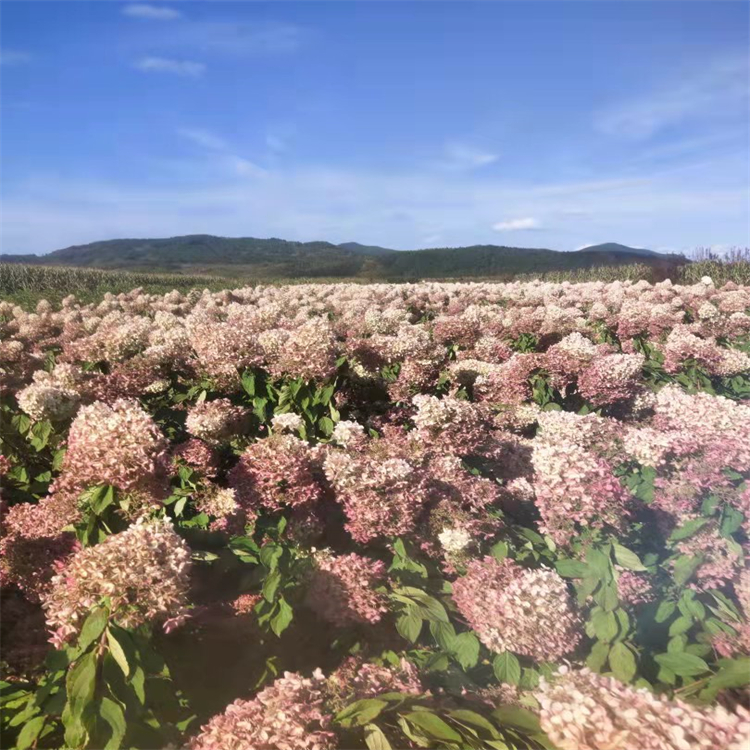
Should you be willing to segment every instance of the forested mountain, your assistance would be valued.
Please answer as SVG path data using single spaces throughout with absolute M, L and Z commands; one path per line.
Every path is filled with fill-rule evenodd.
M 583 251 L 588 252 L 600 252 L 609 253 L 613 252 L 628 253 L 633 255 L 653 257 L 669 257 L 662 253 L 647 249 L 641 248 L 635 248 L 619 244 L 620 243 L 609 242 L 585 247 L 580 249 L 579 252 Z
M 491 245 L 399 251 L 351 242 L 338 245 L 327 242 L 296 242 L 279 239 L 229 238 L 206 235 L 189 235 L 162 239 L 116 239 L 69 247 L 41 256 L 0 256 L 1 261 L 125 270 L 228 274 L 266 278 L 332 277 L 359 277 L 369 279 L 395 279 L 486 277 L 503 277 L 521 273 L 539 273 L 637 262 L 655 264 L 684 262 L 684 259 L 610 243 L 573 252 L 559 252 L 542 248 L 519 248 Z

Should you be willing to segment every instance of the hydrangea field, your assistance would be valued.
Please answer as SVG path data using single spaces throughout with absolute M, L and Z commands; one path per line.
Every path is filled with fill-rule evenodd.
M 453 748 L 593 750 L 746 750 L 750 745 L 750 349 L 750 287 L 727 283 L 719 288 L 707 277 L 688 287 L 665 282 L 347 284 L 249 287 L 232 291 L 151 295 L 138 290 L 85 305 L 68 296 L 58 308 L 41 301 L 34 313 L 0 302 L 2 533 L 0 543 L 2 622 L 1 745 L 18 748 L 187 748 L 191 750 Z

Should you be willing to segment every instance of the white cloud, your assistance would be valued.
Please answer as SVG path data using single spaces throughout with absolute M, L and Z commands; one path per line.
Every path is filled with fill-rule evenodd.
M 193 128 L 180 128 L 177 132 L 180 136 L 189 140 L 201 148 L 214 153 L 218 155 L 218 163 L 226 167 L 226 171 L 232 174 L 257 177 L 265 176 L 267 171 L 253 162 L 233 152 L 231 145 L 224 139 L 205 129 Z
M 574 248 L 593 236 L 634 246 L 687 248 L 718 243 L 750 245 L 747 220 L 747 176 L 735 158 L 696 167 L 687 180 L 685 173 L 646 173 L 634 177 L 584 182 L 531 183 L 473 173 L 442 173 L 431 170 L 371 170 L 293 163 L 259 173 L 236 159 L 253 158 L 253 153 L 241 154 L 233 143 L 225 150 L 187 148 L 191 142 L 182 138 L 170 164 L 143 163 L 152 178 L 149 182 L 103 177 L 99 180 L 76 181 L 65 175 L 46 172 L 28 176 L 22 183 L 4 183 L 2 241 L 3 252 L 44 252 L 62 247 L 114 237 L 157 237 L 196 233 L 238 236 L 282 237 L 293 240 L 365 241 L 387 247 L 409 249 L 434 244 L 424 239 L 440 232 L 440 246 L 497 243 L 498 236 L 491 227 L 499 218 L 538 216 L 543 225 L 565 208 L 584 206 L 595 216 L 583 230 L 562 221 L 544 235 L 546 248 Z
M 525 218 L 520 218 L 499 222 L 492 225 L 492 229 L 499 232 L 506 231 L 531 230 L 540 228 L 541 224 L 536 218 L 530 217 Z
M 229 162 L 233 167 L 235 171 L 238 175 L 260 177 L 267 175 L 267 171 L 249 160 L 235 155 L 229 156 Z
M 213 53 L 226 56 L 242 56 L 286 54 L 296 52 L 304 41 L 307 31 L 301 27 L 292 24 L 268 21 L 261 21 L 250 23 L 227 21 L 185 21 L 174 27 L 168 37 L 161 40 L 162 44 L 178 49 L 187 49 Z
M 226 141 L 207 130 L 191 128 L 181 128 L 176 132 L 181 136 L 190 140 L 196 144 L 202 147 L 215 150 L 226 150 L 228 147 Z
M 125 5 L 122 10 L 122 14 L 132 17 L 153 20 L 174 20 L 182 17 L 182 13 L 175 8 L 139 3 Z
M 0 64 L 4 66 L 21 65 L 30 62 L 32 59 L 32 55 L 28 52 L 17 50 L 2 50 L 0 53 Z
M 497 161 L 498 155 L 477 148 L 468 144 L 457 142 L 451 142 L 445 145 L 445 160 L 440 164 L 446 168 L 460 170 L 473 169 L 485 166 Z
M 279 153 L 286 151 L 287 145 L 286 140 L 282 137 L 276 134 L 271 134 L 269 133 L 266 137 L 266 144 L 269 149 L 274 152 Z
M 680 80 L 596 113 L 595 118 L 595 127 L 606 134 L 636 139 L 645 139 L 670 126 L 687 121 L 730 115 L 734 113 L 746 115 L 748 96 L 748 57 L 744 56 L 719 59 L 703 66 L 700 71 L 690 76 L 683 75 Z
M 161 72 L 174 74 L 187 77 L 199 77 L 205 72 L 206 68 L 205 64 L 198 62 L 186 60 L 180 60 L 158 57 L 143 57 L 135 63 L 135 67 L 140 70 L 146 72 Z

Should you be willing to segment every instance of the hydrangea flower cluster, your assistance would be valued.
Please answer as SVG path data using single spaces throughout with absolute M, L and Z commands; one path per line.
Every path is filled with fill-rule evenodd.
M 300 415 L 290 412 L 286 413 L 278 414 L 273 417 L 272 424 L 274 431 L 278 432 L 282 432 L 286 431 L 291 432 L 295 432 L 301 430 L 304 425 L 304 421 Z
M 454 582 L 452 596 L 459 610 L 487 648 L 497 653 L 508 651 L 529 656 L 536 660 L 557 660 L 574 650 L 581 638 L 580 621 L 565 583 L 554 571 L 547 569 L 526 569 L 509 559 L 499 561 L 491 556 L 481 560 L 474 560 L 468 564 L 466 574 Z
M 228 706 L 223 713 L 213 717 L 200 731 L 190 744 L 190 750 L 234 750 L 241 748 L 264 750 L 327 750 L 335 747 L 335 735 L 329 730 L 331 715 L 325 712 L 324 702 L 325 678 L 321 670 L 316 670 L 309 679 L 295 673 L 286 672 L 270 686 L 261 690 L 252 700 L 238 700 Z
M 81 396 L 79 389 L 81 375 L 73 365 L 59 364 L 51 373 L 41 370 L 34 373 L 32 383 L 17 393 L 17 399 L 20 408 L 35 421 L 46 419 L 53 421 L 62 421 L 72 416 L 78 408 Z
M 535 473 L 534 489 L 538 508 L 542 519 L 541 528 L 559 544 L 567 544 L 576 532 L 576 526 L 598 528 L 605 527 L 620 528 L 627 513 L 628 493 L 614 473 L 613 461 L 602 451 L 602 444 L 611 434 L 611 425 L 593 415 L 582 417 L 561 412 L 549 412 L 540 417 L 541 430 L 534 444 L 532 461 Z
M 246 415 L 245 410 L 232 404 L 228 399 L 223 398 L 211 401 L 204 401 L 195 405 L 190 409 L 186 418 L 186 429 L 193 436 L 211 444 L 217 444 L 227 440 L 240 430 Z
M 217 474 L 220 461 L 219 455 L 215 449 L 204 442 L 196 438 L 191 438 L 186 441 L 175 446 L 172 451 L 173 462 L 178 463 L 182 462 L 210 479 L 214 478 Z
M 229 472 L 229 483 L 236 491 L 238 500 L 243 507 L 250 509 L 265 508 L 272 511 L 288 507 L 295 508 L 316 503 L 323 496 L 313 453 L 308 444 L 295 436 L 287 434 L 275 434 L 266 439 L 256 441 L 245 450 L 236 466 Z
M 62 470 L 63 475 L 73 478 L 78 486 L 84 487 L 99 484 L 109 484 L 125 492 L 140 491 L 159 493 L 166 478 L 169 463 L 166 440 L 148 413 L 141 408 L 137 401 L 122 399 L 110 405 L 99 402 L 81 408 L 70 428 L 68 439 L 68 449 L 64 459 Z
M 314 568 L 308 585 L 306 602 L 321 618 L 341 627 L 358 623 L 377 623 L 388 609 L 385 596 L 375 589 L 385 581 L 385 566 L 383 562 L 369 559 L 354 553 L 336 556 L 323 552 L 319 552 L 314 555 Z
M 222 518 L 230 516 L 238 512 L 240 508 L 236 498 L 236 494 L 234 490 L 230 488 L 223 488 L 218 486 L 212 485 L 198 495 L 195 500 L 195 506 L 199 511 L 204 512 L 213 517 Z
M 601 750 L 605 748 L 642 748 L 650 750 L 691 750 L 695 748 L 741 750 L 750 743 L 750 712 L 740 707 L 734 714 L 721 707 L 699 708 L 678 700 L 663 700 L 644 688 L 636 689 L 586 669 L 575 670 L 562 666 L 557 676 L 550 681 L 542 679 L 535 695 L 540 705 L 540 723 L 552 742 L 561 750 Z
M 179 621 L 186 613 L 190 566 L 190 550 L 174 531 L 168 519 L 163 521 L 135 523 L 123 532 L 110 536 L 98 545 L 83 549 L 72 556 L 52 580 L 50 590 L 43 598 L 51 640 L 57 646 L 74 640 L 91 608 L 108 598 L 111 620 L 122 626 L 131 628 L 147 622 Z
M 396 692 L 418 695 L 424 692 L 424 688 L 414 664 L 402 658 L 398 666 L 388 665 L 382 666 L 350 656 L 328 679 L 328 699 L 344 705 L 353 701 L 371 698 L 383 693 Z

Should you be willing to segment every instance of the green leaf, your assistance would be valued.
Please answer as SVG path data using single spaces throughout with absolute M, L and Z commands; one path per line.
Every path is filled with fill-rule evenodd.
M 592 615 L 591 620 L 594 630 L 595 635 L 599 640 L 607 642 L 612 641 L 618 633 L 617 619 L 613 612 L 608 612 L 603 610 L 599 610 Z
M 597 672 L 601 672 L 608 659 L 610 644 L 602 641 L 597 641 L 593 646 L 591 652 L 587 658 L 586 664 L 590 670 Z
M 276 595 L 276 593 L 281 582 L 281 572 L 277 569 L 269 574 L 265 580 L 262 589 L 262 594 L 265 600 L 269 602 L 273 602 Z
M 67 448 L 59 448 L 54 454 L 52 464 L 52 471 L 59 471 L 62 467 L 63 460 L 67 451 Z
M 408 586 L 404 586 L 394 590 L 395 598 L 405 598 L 418 608 L 423 619 L 447 623 L 449 619 L 444 607 L 439 601 L 420 589 Z
M 333 432 L 335 425 L 333 421 L 327 416 L 322 416 L 318 421 L 318 427 L 325 437 L 330 436 Z
M 425 711 L 415 711 L 405 715 L 404 718 L 424 732 L 433 737 L 440 740 L 452 742 L 462 742 L 462 737 L 444 721 L 435 714 Z
M 464 670 L 470 669 L 476 665 L 479 657 L 480 645 L 476 636 L 470 632 L 464 632 L 457 635 L 455 639 L 453 653 L 454 656 Z
M 442 622 L 434 621 L 430 623 L 430 630 L 437 644 L 445 651 L 451 653 L 454 648 L 456 636 L 455 630 L 452 624 Z
M 608 556 L 601 551 L 591 547 L 586 551 L 586 561 L 594 574 L 604 581 L 612 580 L 612 565 Z
M 364 737 L 366 746 L 370 750 L 392 750 L 392 747 L 387 738 L 380 727 L 375 724 L 366 724 L 364 728 Z
M 719 689 L 744 687 L 750 683 L 750 658 L 742 657 L 731 660 L 722 660 L 720 669 L 717 673 L 711 680 L 711 687 Z
M 559 575 L 568 578 L 583 578 L 590 574 L 591 570 L 587 564 L 578 560 L 568 559 L 561 559 L 556 562 L 556 568 Z
M 667 653 L 678 653 L 682 652 L 686 650 L 687 642 L 687 638 L 684 634 L 672 637 L 669 641 L 667 645 Z
M 107 631 L 107 637 L 110 653 L 120 667 L 127 679 L 130 676 L 135 659 L 134 647 L 127 632 L 121 628 L 112 625 Z
M 722 513 L 720 528 L 720 532 L 722 536 L 727 537 L 734 533 L 740 528 L 745 517 L 744 517 L 743 513 L 730 506 L 725 506 Z
M 260 549 L 260 558 L 263 565 L 273 571 L 277 567 L 279 558 L 282 556 L 284 549 L 280 546 L 272 544 L 267 544 Z
M 662 601 L 659 605 L 656 612 L 655 619 L 657 623 L 662 623 L 669 619 L 675 611 L 676 607 L 675 603 L 671 601 Z
M 528 709 L 516 706 L 501 706 L 492 712 L 492 716 L 497 719 L 501 725 L 509 725 L 520 728 L 528 732 L 541 732 L 541 729 L 538 717 Z
M 243 388 L 249 396 L 254 397 L 255 395 L 255 374 L 246 371 L 241 377 L 241 381 Z
M 397 722 L 403 733 L 408 739 L 419 747 L 432 747 L 432 743 L 420 732 L 418 733 L 414 731 L 413 727 L 408 723 L 404 717 L 399 716 Z
M 669 630 L 669 635 L 672 636 L 678 635 L 687 632 L 691 628 L 693 623 L 691 618 L 683 616 L 679 616 L 675 621 L 671 623 Z
M 32 718 L 26 723 L 21 730 L 16 741 L 15 750 L 26 750 L 32 747 L 36 741 L 44 726 L 47 717 L 43 715 Z
M 120 704 L 104 696 L 99 703 L 99 715 L 109 726 L 111 730 L 111 736 L 104 747 L 104 750 L 119 750 L 121 744 L 126 732 L 126 723 L 124 713 Z
M 500 736 L 497 730 L 487 719 L 473 711 L 462 709 L 451 711 L 448 714 L 449 717 L 461 723 L 471 725 L 483 729 L 489 733 L 491 737 L 496 739 Z
M 490 549 L 490 554 L 496 559 L 501 561 L 507 557 L 509 548 L 507 543 L 502 541 L 494 544 Z
M 594 595 L 594 600 L 607 611 L 613 611 L 619 606 L 619 601 L 617 583 L 613 580 L 603 582 L 599 590 Z
M 681 653 L 673 653 L 659 654 L 654 657 L 657 663 L 679 676 L 691 676 L 701 674 L 710 670 L 705 661 L 699 657 L 685 652 Z
M 96 683 L 96 669 L 97 661 L 94 653 L 88 652 L 78 659 L 71 668 L 66 679 L 67 698 L 71 716 L 76 719 L 80 719 L 86 707 L 93 701 Z
M 711 520 L 707 518 L 696 518 L 687 522 L 672 532 L 669 537 L 669 541 L 679 541 L 691 537 Z
M 614 541 L 613 546 L 616 561 L 620 566 L 633 571 L 645 571 L 646 569 L 640 560 L 636 553 L 619 544 Z
M 423 620 L 419 614 L 413 609 L 409 609 L 406 613 L 397 618 L 396 627 L 399 634 L 411 643 L 415 643 L 422 629 Z
M 278 613 L 271 618 L 270 623 L 272 631 L 279 637 L 292 621 L 294 615 L 292 607 L 288 604 L 283 596 L 280 596 L 278 603 Z
M 110 485 L 97 488 L 91 500 L 91 508 L 95 514 L 101 516 L 105 510 L 115 502 L 115 489 Z
M 388 701 L 373 699 L 364 699 L 356 701 L 345 708 L 336 715 L 335 720 L 345 727 L 358 726 L 362 726 L 369 723 L 381 713 L 384 708 L 388 706 Z
M 637 671 L 637 666 L 635 658 L 631 650 L 623 642 L 617 642 L 611 648 L 609 654 L 609 664 L 616 678 L 626 683 L 630 682 L 634 677 Z
M 81 652 L 86 651 L 92 643 L 99 639 L 106 628 L 109 616 L 109 609 L 105 606 L 98 606 L 90 613 L 85 621 L 78 639 L 78 646 Z
M 85 745 L 88 738 L 88 734 L 82 722 L 81 717 L 73 716 L 70 712 L 68 703 L 63 711 L 62 716 L 62 721 L 65 728 L 64 738 L 66 748 L 78 748 Z
M 493 662 L 493 668 L 495 675 L 499 681 L 514 685 L 518 685 L 521 677 L 521 669 L 520 664 L 517 658 L 512 652 L 507 651 L 495 656 Z
M 703 559 L 702 555 L 691 557 L 682 554 L 676 561 L 674 565 L 674 579 L 677 584 L 681 586 L 687 583 L 702 563 Z

